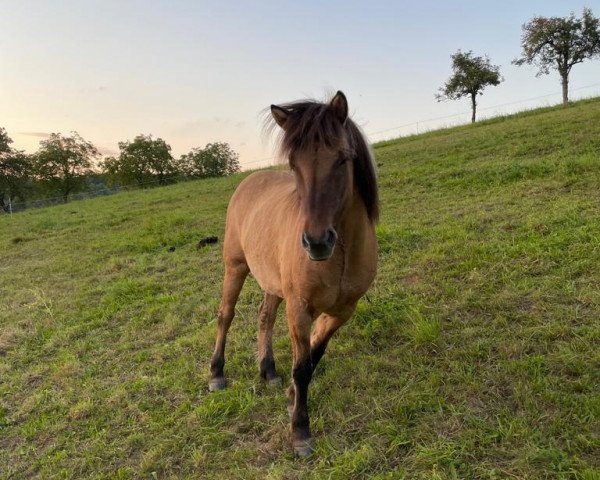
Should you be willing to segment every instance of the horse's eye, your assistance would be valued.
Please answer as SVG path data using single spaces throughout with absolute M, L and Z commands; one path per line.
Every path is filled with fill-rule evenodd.
M 338 160 L 338 165 L 340 165 L 341 166 L 346 164 L 347 160 L 345 157 L 343 157 Z

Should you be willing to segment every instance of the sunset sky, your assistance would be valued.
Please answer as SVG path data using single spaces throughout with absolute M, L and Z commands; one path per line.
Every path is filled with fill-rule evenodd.
M 107 154 L 117 153 L 117 142 L 145 132 L 166 139 L 176 156 L 212 141 L 228 141 L 239 153 L 243 166 L 268 164 L 272 155 L 270 143 L 261 137 L 261 112 L 271 104 L 310 96 L 320 98 L 339 89 L 346 93 L 353 117 L 374 140 L 411 132 L 417 126 L 397 127 L 419 121 L 421 129 L 467 120 L 469 114 L 428 122 L 424 120 L 468 112 L 468 101 L 436 103 L 434 95 L 450 73 L 450 55 L 459 48 L 489 55 L 507 80 L 497 88 L 490 88 L 479 101 L 483 116 L 560 100 L 560 86 L 557 73 L 536 79 L 534 67 L 514 67 L 509 62 L 519 55 L 521 24 L 535 15 L 566 15 L 573 11 L 579 15 L 586 4 L 600 15 L 598 2 L 551 0 L 527 1 L 360 1 L 239 1 L 217 2 L 193 1 L 3 1 L 0 19 L 0 126 L 5 127 L 17 148 L 33 152 L 47 133 L 77 131 Z M 600 60 L 574 66 L 571 79 L 572 97 L 600 94 Z M 525 99 L 546 95 L 543 99 L 521 103 Z

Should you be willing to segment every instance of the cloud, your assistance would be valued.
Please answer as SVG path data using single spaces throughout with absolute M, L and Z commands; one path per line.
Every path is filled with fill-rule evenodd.
M 110 89 L 105 85 L 99 85 L 97 86 L 93 86 L 80 88 L 76 90 L 76 94 L 81 95 L 91 95 L 95 94 L 100 93 L 102 94 L 107 92 Z
M 20 135 L 37 137 L 44 138 L 48 138 L 52 135 L 50 133 L 40 132 L 19 132 L 16 134 Z
M 248 122 L 244 121 L 240 121 L 233 118 L 215 116 L 211 118 L 200 118 L 184 122 L 171 128 L 174 135 L 202 135 L 206 137 L 218 137 L 222 135 L 228 136 L 237 135 L 239 129 L 243 129 L 248 127 Z
M 40 132 L 17 132 L 17 135 L 29 136 L 34 137 L 43 138 L 45 139 L 50 137 L 51 135 L 50 133 Z M 97 147 L 100 154 L 104 156 L 115 156 L 119 154 L 119 151 L 110 148 L 102 147 Z
M 101 155 L 108 156 L 115 156 L 119 154 L 119 152 L 110 148 L 98 147 L 98 150 Z

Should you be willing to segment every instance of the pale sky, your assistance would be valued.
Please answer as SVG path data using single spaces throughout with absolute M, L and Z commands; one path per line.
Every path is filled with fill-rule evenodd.
M 117 143 L 143 133 L 162 137 L 171 145 L 176 156 L 213 141 L 227 141 L 239 153 L 242 164 L 248 167 L 268 164 L 273 154 L 270 144 L 261 137 L 261 112 L 272 103 L 285 102 L 309 96 L 320 98 L 339 89 L 347 95 L 353 117 L 374 141 L 416 131 L 417 126 L 397 127 L 419 121 L 419 130 L 468 120 L 468 114 L 428 122 L 424 120 L 469 112 L 468 100 L 438 103 L 433 96 L 450 74 L 450 55 L 460 48 L 491 56 L 492 63 L 499 64 L 506 82 L 485 92 L 479 103 L 484 116 L 560 101 L 560 84 L 556 73 L 536 79 L 534 67 L 515 67 L 509 63 L 520 54 L 521 25 L 535 15 L 563 16 L 587 6 L 600 16 L 600 3 L 558 0 L 450 1 L 431 0 L 399 1 L 294 1 L 272 0 L 250 1 L 58 1 L 0 0 L 0 125 L 6 128 L 16 147 L 33 153 L 45 134 L 75 130 L 107 154 L 117 153 Z M 572 97 L 600 95 L 600 60 L 574 66 L 571 76 Z M 519 101 L 544 95 L 548 97 L 523 103 Z

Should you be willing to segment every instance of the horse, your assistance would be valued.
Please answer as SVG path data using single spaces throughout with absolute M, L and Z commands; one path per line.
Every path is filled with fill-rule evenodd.
M 282 383 L 275 367 L 272 345 L 272 333 L 278 307 L 284 298 L 293 356 L 291 383 L 287 391 L 289 412 L 291 419 L 293 451 L 302 458 L 312 453 L 314 443 L 310 430 L 307 402 L 308 389 L 313 373 L 333 335 L 354 313 L 357 303 L 373 282 L 377 271 L 378 251 L 375 228 L 379 215 L 379 200 L 376 174 L 372 153 L 361 131 L 348 115 L 348 103 L 344 94 L 339 90 L 327 104 L 310 100 L 271 106 L 268 122 L 272 128 L 281 127 L 279 148 L 282 158 L 287 158 L 289 170 L 255 172 L 242 181 L 233 194 L 227 210 L 223 251 L 224 268 L 223 291 L 218 313 L 216 343 L 211 360 L 209 390 L 216 391 L 226 387 L 224 371 L 226 337 L 234 315 L 234 308 L 246 276 L 251 273 L 265 294 L 259 309 L 258 354 L 260 376 L 270 384 L 276 385 Z

